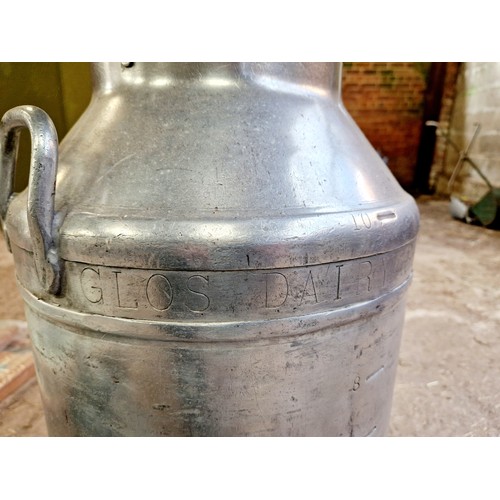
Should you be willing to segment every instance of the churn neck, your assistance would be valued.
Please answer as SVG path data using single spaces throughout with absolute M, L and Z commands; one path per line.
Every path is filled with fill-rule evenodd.
M 181 63 L 177 62 L 146 63 L 142 62 L 128 63 L 111 63 L 93 63 L 94 91 L 100 93 L 106 93 L 123 86 L 140 86 L 145 85 L 158 88 L 171 86 L 184 81 L 191 81 L 204 83 L 214 86 L 224 86 L 240 80 L 251 80 L 271 87 L 279 83 L 304 86 L 316 91 L 340 96 L 341 76 L 342 63 L 302 62 L 238 62 L 234 63 L 200 62 Z

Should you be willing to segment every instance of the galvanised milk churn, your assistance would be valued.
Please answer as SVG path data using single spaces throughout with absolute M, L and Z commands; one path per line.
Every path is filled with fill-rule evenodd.
M 58 148 L 57 134 L 48 116 L 39 108 L 24 106 L 7 111 L 1 123 L 1 177 L 0 208 L 5 236 L 15 259 L 18 282 L 24 298 L 48 429 L 51 435 L 112 436 L 372 436 L 387 433 L 404 312 L 404 296 L 411 277 L 418 213 L 414 200 L 404 192 L 343 107 L 340 93 L 341 65 L 319 63 L 110 63 L 94 65 L 94 93 L 89 107 Z M 29 187 L 18 195 L 12 192 L 18 137 L 22 127 L 30 130 L 32 146 Z

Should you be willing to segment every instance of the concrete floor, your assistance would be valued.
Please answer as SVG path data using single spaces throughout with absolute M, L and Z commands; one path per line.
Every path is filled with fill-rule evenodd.
M 500 436 L 500 232 L 469 225 L 452 219 L 448 214 L 448 202 L 422 199 L 418 201 L 421 214 L 421 225 L 414 264 L 414 279 L 408 295 L 405 324 L 393 404 L 391 431 L 392 436 Z
M 414 266 L 414 280 L 408 295 L 406 319 L 394 396 L 390 436 L 500 436 L 500 233 L 453 220 L 448 213 L 448 202 L 429 198 L 418 199 L 422 219 Z M 45 436 L 46 430 L 37 383 L 34 379 L 0 405 L 0 436 Z M 22 303 L 14 284 L 14 272 L 11 258 L 2 241 L 0 248 L 0 319 L 23 319 Z

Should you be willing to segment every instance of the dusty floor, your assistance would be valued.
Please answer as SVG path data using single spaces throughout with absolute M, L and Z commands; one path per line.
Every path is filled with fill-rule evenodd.
M 420 199 L 421 226 L 414 265 L 414 278 L 407 300 L 406 318 L 393 404 L 391 435 L 398 436 L 500 436 L 500 232 L 469 225 L 449 218 L 447 202 Z
M 390 436 L 500 436 L 500 233 L 454 221 L 448 214 L 448 201 L 419 199 L 422 221 L 414 267 L 414 280 L 408 295 L 406 319 L 394 396 Z M 0 436 L 42 436 L 46 434 L 38 388 L 34 380 L 0 404 Z M 0 248 L 0 319 L 23 319 L 22 302 L 15 288 L 12 262 L 2 242 Z

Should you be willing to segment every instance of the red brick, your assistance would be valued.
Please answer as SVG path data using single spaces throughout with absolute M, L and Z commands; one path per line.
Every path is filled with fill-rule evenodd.
M 375 62 L 373 63 L 352 63 L 344 66 L 343 77 L 343 100 L 346 107 L 374 147 L 388 157 L 389 167 L 405 188 L 411 184 L 415 168 L 421 130 L 426 76 L 422 71 L 422 65 L 414 63 L 405 63 Z

